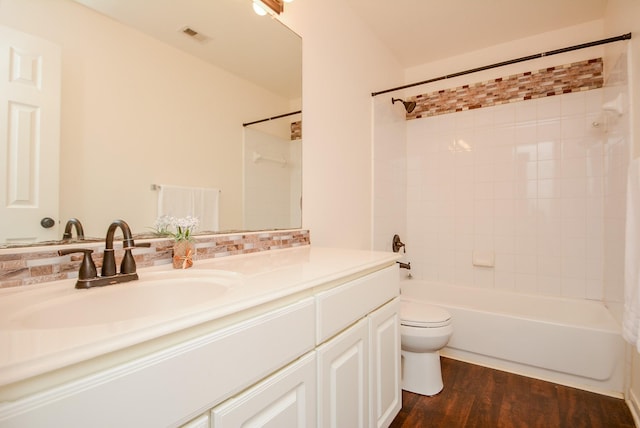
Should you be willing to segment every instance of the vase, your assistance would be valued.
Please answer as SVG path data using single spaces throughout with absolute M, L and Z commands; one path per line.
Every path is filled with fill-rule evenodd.
M 173 250 L 173 267 L 177 269 L 185 269 L 190 268 L 193 264 L 193 259 L 195 256 L 195 248 L 194 243 L 188 240 L 182 240 L 174 243 Z

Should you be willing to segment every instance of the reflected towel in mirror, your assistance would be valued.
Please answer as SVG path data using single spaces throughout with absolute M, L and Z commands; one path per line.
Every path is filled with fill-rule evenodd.
M 219 231 L 219 189 L 211 188 L 179 186 L 162 184 L 158 186 L 158 217 L 165 215 L 172 216 L 178 218 L 189 216 L 197 217 L 199 221 L 198 231 Z

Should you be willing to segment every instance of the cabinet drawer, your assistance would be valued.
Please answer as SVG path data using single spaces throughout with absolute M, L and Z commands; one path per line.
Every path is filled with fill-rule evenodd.
M 318 294 L 316 298 L 317 305 L 316 310 L 317 315 L 316 328 L 316 344 L 320 344 L 388 301 L 399 295 L 399 282 L 397 265 L 394 265 Z

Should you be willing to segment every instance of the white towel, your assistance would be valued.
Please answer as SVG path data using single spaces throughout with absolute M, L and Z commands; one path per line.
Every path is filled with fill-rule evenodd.
M 640 158 L 636 158 L 630 162 L 628 173 L 627 200 L 625 242 L 625 277 L 623 321 L 623 337 L 630 343 L 635 345 L 640 353 L 640 260 Z
M 158 217 L 165 215 L 181 218 L 188 216 L 197 217 L 199 221 L 198 231 L 219 231 L 219 190 L 212 188 L 190 187 L 167 185 L 159 185 L 158 200 Z

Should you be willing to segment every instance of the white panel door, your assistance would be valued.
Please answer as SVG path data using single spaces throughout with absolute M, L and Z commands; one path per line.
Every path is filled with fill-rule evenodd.
M 58 239 L 58 204 L 60 117 L 61 57 L 59 47 L 48 41 L 0 25 L 0 119 L 2 123 L 0 137 L 0 243 L 26 243 L 43 240 Z M 46 228 L 41 225 L 41 220 L 48 217 L 54 220 L 53 227 Z
M 401 353 L 400 318 L 399 314 L 400 308 L 400 298 L 398 297 L 369 315 L 370 353 L 370 425 L 377 428 L 389 426 L 402 407 L 401 375 Z
M 368 403 L 369 399 L 368 382 L 369 373 L 368 366 L 368 320 L 364 318 L 334 338 L 317 348 L 318 356 L 318 427 L 327 428 L 364 428 L 368 426 Z

